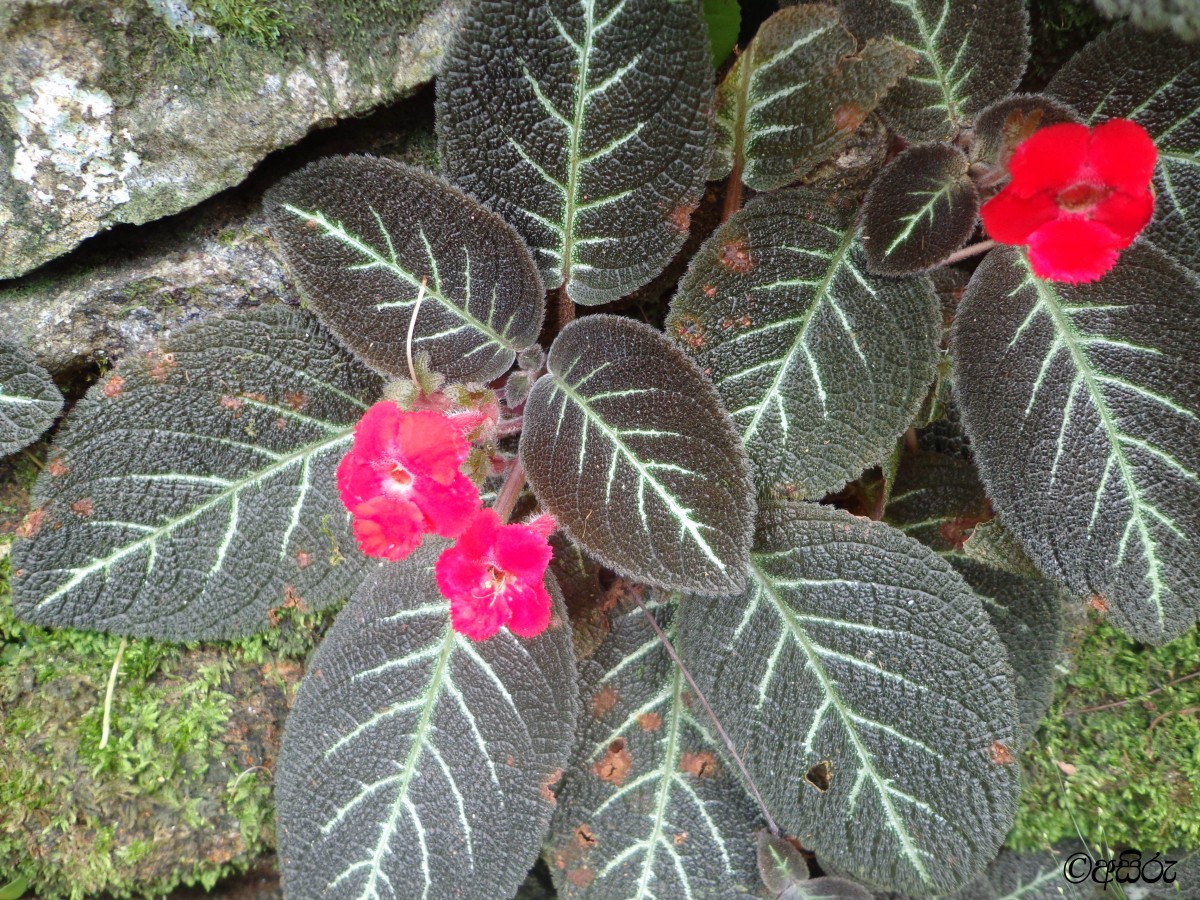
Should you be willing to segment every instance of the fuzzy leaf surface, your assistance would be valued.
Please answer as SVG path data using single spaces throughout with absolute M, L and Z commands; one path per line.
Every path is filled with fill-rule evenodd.
M 974 140 L 971 150 L 972 160 L 1006 168 L 1016 147 L 1040 128 L 1066 123 L 1078 123 L 1082 120 L 1074 110 L 1051 97 L 1040 94 L 1021 94 L 1005 98 L 991 105 L 977 116 L 974 125 Z
M 1004 849 L 980 877 L 954 896 L 953 900 L 1061 900 L 1064 895 L 1064 865 L 1070 857 L 1063 852 L 1018 853 Z M 1080 871 L 1078 866 L 1072 872 Z
M 571 641 L 558 588 L 548 579 L 558 621 L 535 639 L 519 639 L 505 628 L 488 641 L 475 642 L 450 629 L 449 606 L 436 585 L 433 566 L 445 542 L 431 538 L 408 560 L 377 567 L 341 613 L 311 661 L 288 720 L 276 778 L 281 865 L 287 894 L 295 897 L 472 898 L 483 900 L 513 896 L 536 856 L 555 804 L 550 789 L 562 772 L 570 752 L 578 701 Z
M 595 314 L 573 322 L 559 334 L 548 356 L 548 373 L 537 381 L 526 404 L 520 449 L 529 483 L 540 502 L 583 549 L 607 566 L 651 585 L 718 595 L 734 594 L 744 586 L 755 508 L 753 488 L 744 451 L 716 393 L 691 361 L 657 330 L 631 319 Z
M 983 488 L 972 465 L 959 458 L 929 453 L 906 456 L 885 514 L 887 522 L 937 552 L 960 573 L 978 597 L 1001 638 L 1013 669 L 1021 728 L 1015 752 L 1032 737 L 1050 705 L 1053 693 L 1054 671 L 1061 640 L 1063 591 L 1036 572 L 1018 574 L 983 563 L 964 549 L 991 514 Z
M 1098 124 L 1111 118 L 1129 118 L 1145 127 L 1158 148 L 1159 160 L 1154 180 L 1156 207 L 1154 217 L 1144 235 L 1194 272 L 1200 272 L 1200 44 L 1187 44 L 1170 35 L 1144 33 L 1124 23 L 1092 42 L 1063 67 L 1047 87 L 1047 92 L 1075 108 L 1089 124 Z
M 969 3 L 958 0 L 838 0 L 849 30 L 860 40 L 889 36 L 917 53 L 920 61 L 885 99 L 880 110 L 898 132 L 911 142 L 948 139 L 971 122 L 982 109 L 1013 92 L 1023 75 L 1029 54 L 1028 17 L 1023 0 L 990 0 L 986 3 Z
M 667 320 L 667 331 L 709 376 L 734 420 L 751 461 L 759 492 L 816 499 L 885 457 L 917 412 L 934 376 L 941 326 L 938 301 L 927 278 L 886 279 L 868 274 L 861 245 L 855 239 L 853 205 L 812 189 L 799 189 L 757 197 L 716 231 L 697 253 L 675 296 Z
M 977 225 L 980 200 L 974 181 L 968 176 L 969 161 L 961 151 L 949 144 L 927 144 L 910 148 L 898 156 L 878 178 L 864 201 L 862 238 L 869 265 L 874 272 L 887 275 L 912 274 L 928 270 L 966 243 Z
M 267 193 L 265 201 L 272 229 L 310 305 L 325 325 L 367 363 L 385 375 L 408 376 L 405 345 L 422 279 L 427 281 L 414 332 L 413 351 L 429 353 L 432 369 L 452 379 L 486 382 L 506 372 L 518 353 L 536 342 L 544 314 L 544 287 L 521 237 L 502 219 L 436 175 L 389 160 L 362 156 L 324 159 L 283 180 Z
M 368 565 L 356 548 L 335 484 L 335 469 L 351 445 L 354 425 L 381 389 L 380 379 L 341 348 L 310 314 L 274 306 L 203 323 L 177 335 L 166 354 L 126 359 L 78 403 L 57 438 L 33 494 L 34 511 L 13 550 L 14 604 L 19 617 L 38 624 L 180 640 L 227 638 L 267 629 L 271 609 L 289 602 L 315 609 L 345 598 L 360 581 Z
M 0 341 L 0 457 L 16 452 L 38 440 L 50 427 L 62 409 L 63 398 L 50 376 L 38 363 L 34 355 L 20 345 L 7 341 Z
M 745 184 L 757 191 L 775 190 L 799 179 L 846 146 L 855 130 L 916 61 L 916 53 L 888 39 L 871 40 L 858 52 L 854 37 L 845 29 L 836 10 L 825 5 L 808 4 L 780 9 L 761 25 L 753 41 L 735 63 L 718 89 L 716 156 L 710 179 L 721 179 L 736 169 Z
M 598 304 L 616 300 L 653 279 L 681 247 L 704 188 L 711 146 L 712 60 L 700 0 L 540 0 L 502 0 L 471 5 L 456 42 L 444 62 L 438 84 L 437 121 L 440 154 L 447 172 L 460 186 L 505 216 L 525 237 L 549 289 L 563 285 L 575 303 Z
M 977 524 L 963 545 L 963 552 L 970 558 L 989 567 L 1021 576 L 1040 576 L 1040 572 L 1029 559 L 1017 538 L 996 520 Z
M 686 596 L 682 602 L 680 651 L 736 746 L 746 748 L 746 764 L 780 825 L 832 866 L 877 885 L 927 896 L 953 891 L 977 875 L 995 854 L 1015 814 L 1018 780 L 1014 756 L 997 750 L 1014 746 L 1016 718 L 1011 672 L 995 629 L 962 578 L 932 551 L 889 527 L 816 505 L 794 504 L 764 510 L 752 559 L 751 584 L 740 598 L 716 601 Z
M 685 680 L 637 605 L 617 612 L 610 635 L 592 658 L 580 664 L 581 693 L 584 703 L 578 742 L 561 790 L 548 845 L 548 862 L 561 898 L 673 897 L 717 900 L 756 893 L 755 830 L 762 825 L 757 808 L 740 784 L 735 770 L 720 757 L 719 742 L 701 708 L 690 699 Z M 653 612 L 672 637 L 671 608 L 664 603 Z
M 1200 529 L 1200 322 L 1196 312 L 1197 280 L 1155 248 L 1142 244 L 1125 251 L 1118 265 L 1098 283 L 1074 286 L 1035 279 L 1022 252 L 1006 248 L 989 253 L 969 283 L 952 333 L 956 394 L 983 482 L 1005 527 L 1016 534 L 1038 569 L 1063 582 L 1076 596 L 1099 595 L 1109 606 L 1114 623 L 1139 640 L 1162 644 L 1192 625 L 1200 611 L 1200 559 L 1195 538 Z

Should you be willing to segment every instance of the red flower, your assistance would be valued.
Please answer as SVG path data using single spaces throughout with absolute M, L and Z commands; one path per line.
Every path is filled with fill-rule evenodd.
M 533 637 L 546 629 L 551 617 L 551 598 L 544 585 L 544 574 L 553 554 L 547 539 L 556 526 L 552 517 L 543 515 L 526 524 L 502 525 L 495 509 L 485 508 L 478 511 L 456 544 L 443 552 L 435 567 L 437 583 L 442 592 L 450 601 L 451 623 L 455 630 L 475 640 L 491 638 L 503 624 L 520 637 Z
M 459 427 L 443 415 L 430 411 L 406 412 L 390 401 L 373 404 L 356 426 L 354 445 L 337 469 L 337 482 L 342 501 L 354 516 L 354 532 L 364 554 L 394 560 L 406 558 L 420 545 L 424 534 L 431 532 L 448 538 L 460 535 L 481 502 L 477 488 L 459 469 L 470 448 Z
M 1028 245 L 1033 273 L 1044 279 L 1077 283 L 1097 280 L 1114 266 L 1120 251 L 1129 245 L 1149 221 L 1153 212 L 1154 198 L 1150 183 L 1158 153 L 1146 130 L 1130 120 L 1114 119 L 1091 130 L 1079 124 L 1059 124 L 1039 130 L 1016 148 L 1009 165 L 1012 181 L 981 209 L 984 226 L 993 239 L 1005 244 Z

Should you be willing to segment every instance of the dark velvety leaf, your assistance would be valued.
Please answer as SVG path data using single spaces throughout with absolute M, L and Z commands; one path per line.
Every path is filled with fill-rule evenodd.
M 967 557 L 992 568 L 1018 575 L 1035 577 L 1041 574 L 1029 559 L 1016 537 L 996 520 L 978 524 L 973 530 L 963 545 L 963 552 Z
M 777 900 L 871 900 L 871 893 L 865 888 L 844 878 L 824 876 L 796 886 L 790 892 L 786 892 Z
M 551 789 L 561 775 L 570 752 L 578 704 L 574 659 L 560 595 L 550 578 L 546 582 L 555 598 L 556 619 L 536 639 L 518 639 L 505 628 L 488 641 L 475 642 L 451 630 L 448 603 L 437 588 L 432 567 L 445 542 L 428 537 L 424 546 L 405 562 L 383 564 L 364 582 L 314 655 L 288 718 L 276 776 L 281 868 L 288 897 L 511 898 L 536 858 L 555 803 Z
M 736 771 L 722 758 L 711 723 L 689 693 L 685 680 L 662 646 L 639 606 L 623 609 L 614 620 L 612 632 L 593 658 L 580 664 L 583 710 L 577 745 L 558 798 L 547 854 L 560 898 L 687 898 L 716 900 L 743 895 L 755 896 L 759 883 L 755 868 L 754 833 L 761 825 L 758 810 L 737 779 Z M 664 606 L 654 612 L 670 630 L 668 609 Z
M 1071 895 L 1071 885 L 1064 876 L 1064 866 L 1070 856 L 1050 852 L 1036 853 L 1018 853 L 1003 849 L 981 876 L 954 896 L 951 900 L 1060 900 Z
M 521 452 L 530 485 L 542 505 L 581 547 L 603 564 L 652 585 L 718 595 L 734 593 L 743 587 L 756 505 L 745 455 L 715 391 L 682 352 L 656 330 L 628 318 L 594 315 L 575 321 L 560 333 L 549 353 L 547 374 L 535 384 L 525 408 Z
M 888 526 L 817 505 L 791 504 L 763 511 L 752 563 L 750 588 L 738 599 L 714 601 L 688 596 L 681 603 L 681 654 L 737 747 L 746 748 L 746 763 L 780 826 L 833 865 L 871 883 L 929 896 L 954 890 L 978 874 L 996 852 L 1014 816 L 1018 782 L 1014 753 L 1016 721 L 1011 672 L 999 639 L 980 604 L 957 573 L 931 551 Z
M 1018 84 L 1024 72 L 1029 50 L 1028 18 L 1023 0 L 989 0 L 985 3 L 969 3 L 962 0 L 838 0 L 849 30 L 860 40 L 888 36 L 906 45 L 921 57 L 917 65 L 885 99 L 881 110 L 898 132 L 911 141 L 940 140 L 950 138 L 990 104 L 1008 95 Z
M 989 527 L 979 523 L 992 513 L 973 465 L 959 458 L 922 453 L 905 457 L 884 520 L 941 554 L 964 578 L 978 597 L 1004 644 L 1015 675 L 1015 688 L 1021 726 L 1016 751 L 1025 745 L 1036 731 L 1050 704 L 1062 632 L 1063 591 L 1035 571 L 1017 574 L 981 562 L 967 554 L 964 543 L 977 529 Z
M 354 425 L 382 388 L 379 379 L 345 351 L 307 314 L 273 306 L 201 324 L 174 337 L 167 353 L 126 360 L 86 394 L 59 433 L 34 491 L 34 510 L 13 549 L 14 603 L 18 615 L 32 622 L 178 640 L 227 638 L 267 628 L 272 608 L 286 604 L 318 608 L 347 597 L 368 568 L 356 547 L 335 484 L 335 469 L 351 444 Z
M 488 381 L 506 372 L 517 354 L 537 341 L 544 313 L 544 287 L 521 237 L 503 220 L 436 175 L 389 160 L 364 157 L 322 159 L 279 183 L 265 195 L 273 235 L 278 239 L 311 307 L 342 342 L 378 371 L 391 376 L 407 376 L 406 341 L 422 278 L 427 282 L 416 324 L 412 349 L 430 354 L 431 369 L 453 379 Z
M 39 365 L 32 353 L 15 343 L 0 340 L 0 456 L 11 454 L 33 443 L 47 431 L 61 411 L 63 404 L 63 397 L 47 372 Z
M 600 582 L 601 567 L 586 555 L 579 547 L 560 532 L 555 532 L 550 540 L 554 553 L 549 567 L 562 591 L 573 635 L 576 659 L 589 659 L 610 631 L 609 612 L 605 603 L 606 593 Z
M 956 395 L 984 484 L 1005 526 L 1016 534 L 1038 569 L 1060 580 L 1077 596 L 1097 595 L 1109 608 L 1115 623 L 1139 640 L 1161 644 L 1193 625 L 1200 610 L 1200 558 L 1195 537 L 1200 530 L 1200 320 L 1196 305 L 1200 283 L 1152 247 L 1137 245 L 1125 252 L 1116 268 L 1097 283 L 1075 287 L 1034 278 L 1021 251 L 1006 248 L 987 254 L 968 287 L 953 332 Z
M 569 296 L 578 303 L 597 304 L 616 300 L 653 279 L 676 253 L 687 235 L 690 216 L 703 194 L 709 157 L 713 67 L 699 0 L 548 0 L 495 0 L 471 5 L 455 45 L 445 59 L 438 83 L 437 122 L 441 157 L 448 173 L 466 190 L 497 210 L 525 236 L 550 290 L 565 284 Z
M 1144 126 L 1158 147 L 1159 161 L 1155 176 L 1156 212 L 1145 235 L 1194 272 L 1200 272 L 1200 72 L 1200 44 L 1187 44 L 1169 35 L 1141 33 L 1129 25 L 1121 25 L 1089 44 L 1056 75 L 1046 92 L 1074 107 L 1092 125 L 1117 117 L 1130 118 Z
M 741 9 L 739 0 L 704 0 L 704 16 L 708 27 L 714 67 L 719 67 L 728 57 L 737 43 L 741 22 Z
M 697 254 L 672 303 L 666 330 L 707 373 L 734 419 L 751 460 L 760 493 L 817 499 L 884 458 L 917 412 L 933 378 L 941 326 L 937 300 L 927 278 L 885 279 L 866 274 L 864 254 L 854 239 L 853 200 L 805 189 L 757 197 L 715 232 Z
M 834 8 L 814 3 L 780 9 L 762 24 L 752 42 L 730 70 L 717 91 L 717 152 L 711 178 L 718 179 L 737 171 L 746 185 L 758 191 L 775 190 L 798 180 L 845 147 L 856 129 L 878 105 L 880 98 L 917 62 L 915 53 L 888 39 L 871 40 L 860 50 Z
M 974 142 L 972 148 L 972 160 L 1006 168 L 1015 148 L 1040 128 L 1063 123 L 1080 122 L 1081 118 L 1074 110 L 1049 96 L 1023 94 L 1005 98 L 995 103 L 979 114 L 974 125 Z
M 963 152 L 948 144 L 928 144 L 910 148 L 899 156 L 878 178 L 865 199 L 862 215 L 862 241 L 871 270 L 881 274 L 902 275 L 925 271 L 937 265 L 951 253 L 963 246 L 974 231 L 977 223 L 980 200 L 974 181 L 967 174 L 969 163 Z

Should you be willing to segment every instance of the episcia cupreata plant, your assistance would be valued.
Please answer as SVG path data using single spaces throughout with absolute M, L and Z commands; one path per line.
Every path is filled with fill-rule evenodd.
M 13 558 L 16 610 L 29 621 L 177 640 L 225 638 L 265 628 L 280 605 L 319 608 L 351 596 L 307 668 L 275 772 L 281 868 L 290 897 L 510 897 L 541 853 L 562 897 L 870 897 L 869 888 L 914 896 L 978 896 L 1058 863 L 997 853 L 1016 810 L 1017 757 L 1048 705 L 1064 598 L 1086 599 L 1139 639 L 1163 643 L 1194 625 L 1200 606 L 1196 536 L 1200 506 L 1200 51 L 1120 26 L 1090 45 L 1038 96 L 1013 95 L 1029 54 L 1022 2 L 858 0 L 780 9 L 717 77 L 699 0 L 493 0 L 470 8 L 437 84 L 440 175 L 365 156 L 322 160 L 280 182 L 266 197 L 272 228 L 307 299 L 307 312 L 276 306 L 199 324 L 150 357 L 124 361 L 85 396 L 57 435 Z M 44 423 L 58 403 L 36 378 L 10 398 Z M 663 331 L 627 313 L 633 294 L 670 301 Z M 691 260 L 672 291 L 662 272 L 684 252 Z

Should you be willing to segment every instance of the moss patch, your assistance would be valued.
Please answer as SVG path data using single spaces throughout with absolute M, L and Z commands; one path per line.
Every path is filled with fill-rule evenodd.
M 1200 850 L 1200 676 L 1181 680 L 1200 671 L 1200 630 L 1194 630 L 1161 648 L 1141 645 L 1092 617 L 1072 642 L 1073 671 L 1059 682 L 1049 714 L 1022 761 L 1026 784 L 1017 821 L 1008 841 L 1012 848 L 1030 850 L 1082 836 L 1089 844 L 1102 847 L 1136 847 L 1147 851 Z
M 121 897 L 165 893 L 181 883 L 209 887 L 228 874 L 245 870 L 274 845 L 271 775 L 286 712 L 303 671 L 302 662 L 323 633 L 334 613 L 304 614 L 285 609 L 274 632 L 237 642 L 175 645 L 140 639 L 127 642 L 115 689 L 109 744 L 100 748 L 105 689 L 121 639 L 91 632 L 41 629 L 16 621 L 12 613 L 7 552 L 12 527 L 0 539 L 0 720 L 0 881 L 27 878 L 32 896 L 80 898 L 102 892 Z M 12 525 L 26 502 L 31 461 L 14 464 L 15 457 L 5 462 L 2 520 Z

